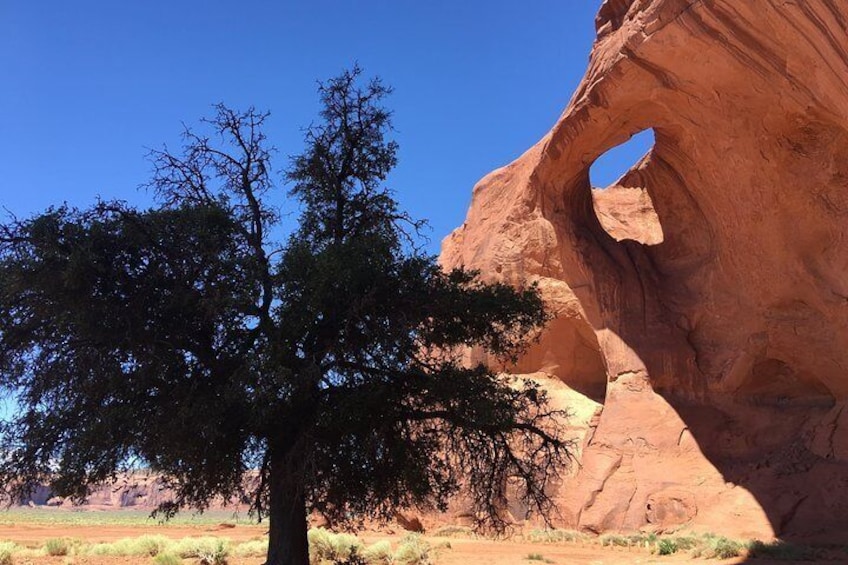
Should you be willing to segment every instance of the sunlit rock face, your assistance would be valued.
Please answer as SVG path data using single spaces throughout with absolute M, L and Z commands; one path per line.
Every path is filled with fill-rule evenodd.
M 565 385 L 597 409 L 585 422 L 581 461 L 560 491 L 561 525 L 594 531 L 689 527 L 740 536 L 829 537 L 848 535 L 848 292 L 848 3 L 835 0 L 606 0 L 596 19 L 598 35 L 585 77 L 559 121 L 543 139 L 513 163 L 488 175 L 475 187 L 466 222 L 443 242 L 442 263 L 479 269 L 489 278 L 513 282 L 538 281 L 557 318 L 513 372 L 546 374 L 559 387 Z M 588 169 L 602 153 L 651 127 L 657 141 L 648 154 L 612 187 L 593 195 Z

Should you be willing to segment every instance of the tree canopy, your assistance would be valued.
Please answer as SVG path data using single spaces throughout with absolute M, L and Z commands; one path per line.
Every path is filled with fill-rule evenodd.
M 397 161 L 397 145 L 388 139 L 392 116 L 381 103 L 390 90 L 378 80 L 364 81 L 358 67 L 320 85 L 321 120 L 306 131 L 304 153 L 293 158 L 281 182 L 273 177 L 273 151 L 262 130 L 268 114 L 216 105 L 214 116 L 185 133 L 182 151 L 156 150 L 150 154 L 157 207 L 140 210 L 121 202 L 102 202 L 89 209 L 54 208 L 32 218 L 7 222 L 0 232 L 0 388 L 16 396 L 21 410 L 0 429 L 0 479 L 13 498 L 46 481 L 59 494 L 83 500 L 91 486 L 143 465 L 163 475 L 173 488 L 174 498 L 162 511 L 206 507 L 214 497 L 248 497 L 256 513 L 270 518 L 269 565 L 307 563 L 306 512 L 316 509 L 338 524 L 367 517 L 388 518 L 400 507 L 442 508 L 462 488 L 483 523 L 501 528 L 508 488 L 547 516 L 551 509 L 550 486 L 568 460 L 568 442 L 543 389 L 496 373 L 491 367 L 464 363 L 463 351 L 480 346 L 503 360 L 515 359 L 548 319 L 536 288 L 482 282 L 474 271 L 445 270 L 415 246 L 421 224 L 402 211 L 384 182 Z M 277 204 L 286 194 L 301 206 L 299 226 L 283 240 Z

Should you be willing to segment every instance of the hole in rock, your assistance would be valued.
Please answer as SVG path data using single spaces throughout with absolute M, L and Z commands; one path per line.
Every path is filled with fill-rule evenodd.
M 596 159 L 590 168 L 590 177 L 594 210 L 601 225 L 608 234 L 618 241 L 631 240 L 647 245 L 655 245 L 663 242 L 663 233 L 661 224 L 646 186 L 647 182 L 639 166 L 653 145 L 655 139 L 653 129 L 648 129 L 634 135 L 626 142 L 609 150 Z
M 593 187 L 605 188 L 615 183 L 622 177 L 648 153 L 655 143 L 655 137 L 653 129 L 647 129 L 633 135 L 630 139 L 623 143 L 610 149 L 597 158 L 590 167 L 590 176 Z

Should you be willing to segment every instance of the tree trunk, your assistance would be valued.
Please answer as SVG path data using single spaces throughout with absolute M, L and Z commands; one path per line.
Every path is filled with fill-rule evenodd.
M 302 476 L 296 469 L 296 463 L 281 460 L 280 465 L 272 465 L 270 479 L 269 516 L 269 542 L 266 565 L 309 565 L 307 529 L 304 488 Z

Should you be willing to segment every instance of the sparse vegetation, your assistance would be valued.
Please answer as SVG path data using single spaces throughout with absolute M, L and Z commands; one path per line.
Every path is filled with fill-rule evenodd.
M 657 554 L 662 555 L 670 555 L 675 553 L 678 551 L 679 547 L 675 539 L 671 538 L 663 538 L 658 541 L 657 546 Z
M 206 537 L 200 537 L 198 538 L 186 538 L 178 542 L 171 550 L 183 559 L 190 558 L 198 559 L 202 565 L 226 565 L 230 550 L 230 541 L 224 538 Z
M 671 538 L 678 551 L 687 551 L 692 550 L 697 547 L 701 544 L 701 540 L 698 536 L 692 535 L 684 535 L 682 536 L 676 536 Z
M 741 554 L 745 547 L 743 543 L 721 536 L 717 536 L 714 534 L 704 534 L 697 545 L 691 550 L 690 554 L 696 557 L 724 559 L 732 558 Z
M 118 511 L 102 512 L 95 511 L 21 507 L 23 508 L 0 509 L 0 525 L 19 524 L 82 525 L 94 526 L 101 525 L 160 525 L 163 520 L 152 517 L 149 510 L 129 509 L 122 509 Z M 167 525 L 213 525 L 226 524 L 235 525 L 256 524 L 257 520 L 245 513 L 237 514 L 223 510 L 210 510 L 203 513 L 182 513 L 168 520 Z
M 472 528 L 466 526 L 448 525 L 436 529 L 430 534 L 434 537 L 476 537 L 476 534 Z
M 399 542 L 397 549 L 393 551 L 390 541 L 379 541 L 365 548 L 360 540 L 355 536 L 343 533 L 335 533 L 322 528 L 316 528 L 309 531 L 310 553 L 310 565 L 429 565 L 432 561 L 433 547 L 419 534 L 409 534 Z
M 154 557 L 161 553 L 169 545 L 170 541 L 168 538 L 162 535 L 145 535 L 136 539 L 135 548 L 142 554 Z
M 400 543 L 394 557 L 394 563 L 401 565 L 428 565 L 431 561 L 431 556 L 432 548 L 428 542 L 426 542 L 420 534 L 408 534 Z
M 70 544 L 68 540 L 63 538 L 53 538 L 45 541 L 43 545 L 44 551 L 51 556 L 63 556 L 68 555 L 70 548 Z
M 535 543 L 555 543 L 585 541 L 592 539 L 589 535 L 579 532 L 571 530 L 553 529 L 534 529 L 524 536 L 526 540 Z
M 658 536 L 654 533 L 636 533 L 627 535 L 621 534 L 607 534 L 600 536 L 599 541 L 602 546 L 617 547 L 644 547 L 648 548 L 653 547 L 658 543 Z
M 231 554 L 235 557 L 261 557 L 267 554 L 268 543 L 267 539 L 257 539 L 241 543 L 233 547 Z
M 13 555 L 17 549 L 15 544 L 10 542 L 0 542 L 0 565 L 14 565 Z
M 777 560 L 795 561 L 802 560 L 811 560 L 817 558 L 817 553 L 812 547 L 802 546 L 779 540 L 769 543 L 758 540 L 747 543 L 747 548 L 750 556 L 758 558 L 767 558 Z
M 89 547 L 84 553 L 93 555 L 136 556 L 148 555 L 146 556 L 154 557 L 163 552 L 172 542 L 166 536 L 160 535 L 144 535 L 136 538 L 127 538 L 108 543 L 100 543 Z
M 354 535 L 343 533 L 334 533 L 323 528 L 314 528 L 308 532 L 310 563 L 314 565 L 323 565 L 343 562 L 350 559 L 351 554 L 361 554 L 362 544 Z
M 222 537 L 191 537 L 175 540 L 162 535 L 143 535 L 135 538 L 126 538 L 108 543 L 87 543 L 67 537 L 47 539 L 40 548 L 25 547 L 9 541 L 0 541 L 0 565 L 26 565 L 30 559 L 46 556 L 63 556 L 67 562 L 86 562 L 86 556 L 150 556 L 152 565 L 226 565 L 232 557 L 237 564 L 244 558 L 254 558 L 266 555 L 268 543 L 266 536 L 238 543 Z M 526 533 L 522 541 L 532 543 L 566 544 L 578 542 L 595 546 L 636 548 L 662 556 L 686 553 L 692 558 L 709 559 L 729 559 L 746 553 L 752 557 L 788 561 L 816 560 L 827 551 L 840 549 L 798 545 L 782 541 L 766 542 L 757 540 L 745 542 L 709 533 L 659 536 L 653 533 L 611 534 L 596 537 L 568 530 L 539 530 Z M 438 552 L 452 547 L 445 539 L 433 541 L 432 537 L 471 535 L 468 528 L 448 526 L 426 537 L 416 533 L 407 535 L 395 544 L 388 540 L 377 541 L 367 546 L 357 536 L 347 533 L 336 533 L 323 528 L 309 530 L 310 565 L 432 565 Z M 540 551 L 526 554 L 525 561 L 555 563 Z
M 392 565 L 394 562 L 394 556 L 390 541 L 382 540 L 384 541 L 379 541 L 367 547 L 363 552 L 363 556 L 369 565 Z
M 172 553 L 161 553 L 154 557 L 153 561 L 154 565 L 182 565 L 182 560 L 176 555 Z

